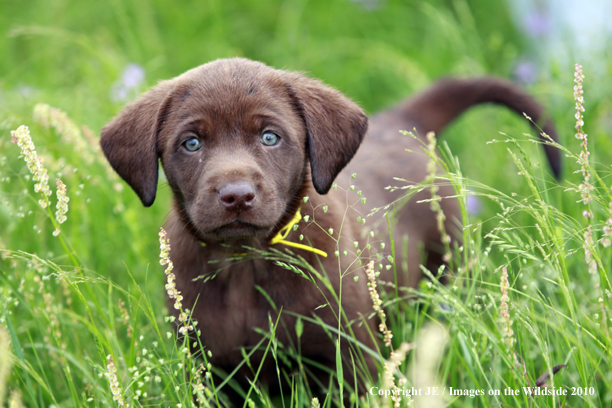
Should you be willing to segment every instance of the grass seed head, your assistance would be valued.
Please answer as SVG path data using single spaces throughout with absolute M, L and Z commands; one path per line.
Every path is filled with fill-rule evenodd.
M 179 311 L 182 307 L 182 300 L 183 298 L 179 291 L 176 289 L 175 276 L 173 272 L 173 264 L 169 257 L 170 249 L 170 244 L 166 231 L 162 228 L 160 228 L 159 236 L 160 246 L 160 265 L 166 265 L 165 273 L 167 277 L 167 281 L 165 288 L 169 298 L 175 300 L 174 308 Z
M 56 181 L 57 189 L 56 194 L 57 198 L 56 211 L 55 215 L 56 217 L 56 221 L 61 224 L 66 221 L 67 218 L 65 214 L 68 212 L 68 207 L 69 197 L 67 196 L 65 184 L 58 178 Z M 59 235 L 60 231 L 59 225 L 52 234 L 55 236 Z
M 32 179 L 37 182 L 34 187 L 35 193 L 42 193 L 42 198 L 38 201 L 42 208 L 46 208 L 50 202 L 48 198 L 52 193 L 48 185 L 49 178 L 47 171 L 44 167 L 42 159 L 38 157 L 35 147 L 30 134 L 29 128 L 23 124 L 16 130 L 11 132 L 11 139 L 13 143 L 18 145 L 21 149 L 21 154 L 22 154 L 30 172 L 33 176 Z
M 117 402 L 120 407 L 126 406 L 124 402 L 122 394 L 122 390 L 118 381 L 116 368 L 114 364 L 114 361 L 111 355 L 107 356 L 108 361 L 107 368 L 107 372 L 106 374 L 110 384 L 110 388 L 113 395 L 113 400 Z

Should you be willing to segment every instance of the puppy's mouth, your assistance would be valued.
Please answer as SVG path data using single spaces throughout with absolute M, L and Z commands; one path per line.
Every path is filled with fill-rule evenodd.
M 210 231 L 210 234 L 220 239 L 231 238 L 250 238 L 266 236 L 269 232 L 270 229 L 237 219 L 220 226 Z

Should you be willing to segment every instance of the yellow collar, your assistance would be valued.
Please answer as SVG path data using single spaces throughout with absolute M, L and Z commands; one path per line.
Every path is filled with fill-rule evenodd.
M 315 253 L 324 257 L 327 257 L 327 253 L 321 250 L 306 245 L 285 240 L 285 239 L 293 228 L 302 218 L 301 213 L 299 208 L 292 220 L 279 231 L 275 237 L 274 236 L 270 242 L 271 245 L 279 244 L 278 243 L 294 247 Z

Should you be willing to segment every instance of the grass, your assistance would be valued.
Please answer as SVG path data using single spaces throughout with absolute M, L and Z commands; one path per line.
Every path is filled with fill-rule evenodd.
M 147 75 L 128 98 L 157 82 L 212 59 L 238 55 L 260 60 L 277 67 L 304 70 L 352 96 L 372 113 L 422 88 L 439 75 L 511 74 L 514 60 L 531 47 L 513 25 L 500 1 L 388 1 L 373 11 L 349 1 L 214 1 L 184 5 L 134 0 L 92 4 L 54 1 L 3 2 L 0 23 L 4 36 L 0 43 L 0 131 L 0 378 L 0 406 L 120 406 L 111 389 L 111 357 L 124 404 L 132 406 L 192 406 L 194 395 L 200 406 L 223 404 L 225 390 L 237 383 L 212 381 L 207 361 L 191 359 L 186 345 L 175 341 L 165 303 L 163 267 L 158 265 L 159 243 L 156 237 L 169 205 L 170 191 L 162 182 L 156 204 L 147 210 L 109 167 L 96 146 L 98 131 L 125 103 L 109 96 L 128 63 L 138 63 Z M 320 398 L 320 405 L 381 406 L 389 403 L 383 390 L 446 386 L 444 400 L 415 400 L 414 405 L 466 407 L 509 406 L 553 406 L 598 407 L 612 404 L 611 302 L 610 269 L 612 249 L 601 244 L 610 214 L 610 111 L 609 58 L 602 56 L 602 68 L 586 67 L 584 129 L 589 134 L 590 168 L 593 201 L 585 206 L 578 190 L 584 180 L 577 157 L 582 148 L 574 137 L 573 66 L 554 66 L 530 89 L 550 110 L 566 149 L 564 181 L 550 179 L 539 148 L 523 121 L 497 108 L 478 108 L 465 115 L 446 132 L 439 149 L 446 172 L 439 177 L 455 186 L 464 212 L 464 247 L 455 253 L 457 269 L 448 286 L 438 284 L 435 278 L 416 289 L 400 288 L 381 294 L 387 327 L 394 334 L 390 349 L 381 340 L 375 354 L 388 365 L 372 383 L 384 395 L 355 396 L 351 384 L 330 383 L 328 399 Z M 51 205 L 41 209 L 32 177 L 16 145 L 11 144 L 10 131 L 26 124 L 50 177 Z M 298 374 L 283 397 L 270 401 L 263 386 L 237 390 L 257 405 L 311 406 L 313 394 Z M 582 395 L 529 397 L 523 391 L 557 365 L 565 365 L 546 384 Z M 273 320 L 261 346 L 275 361 L 300 361 L 300 353 L 273 340 L 278 323 Z M 69 209 L 56 237 L 56 177 L 66 184 Z M 32 116 L 39 101 L 68 112 L 67 117 L 54 110 L 55 128 Z M 261 255 L 282 258 L 295 273 L 312 268 L 284 251 Z M 482 211 L 475 215 L 466 210 L 470 194 L 482 200 Z M 505 296 L 499 286 L 504 269 L 509 277 Z M 350 204 L 358 199 L 347 189 Z M 594 261 L 598 273 L 587 272 Z M 449 387 L 463 395 L 449 396 Z M 592 257 L 585 260 L 585 244 Z

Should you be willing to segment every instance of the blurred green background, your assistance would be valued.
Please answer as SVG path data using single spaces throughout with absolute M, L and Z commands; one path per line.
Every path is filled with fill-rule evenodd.
M 118 107 L 107 105 L 109 84 L 117 80 L 127 63 L 138 63 L 146 72 L 146 85 L 154 84 L 157 80 L 177 75 L 188 69 L 217 58 L 241 56 L 262 61 L 275 67 L 306 71 L 343 90 L 358 100 L 370 111 L 378 110 L 423 87 L 432 78 L 452 74 L 472 75 L 490 73 L 509 76 L 517 57 L 526 46 L 525 39 L 512 23 L 503 2 L 467 1 L 380 1 L 368 6 L 358 1 L 343 0 L 241 1 L 205 1 L 173 3 L 145 0 L 89 2 L 64 1 L 26 2 L 4 0 L 1 4 L 3 40 L 0 46 L 3 87 L 28 86 L 54 95 L 50 103 L 80 106 L 73 114 L 78 120 L 87 118 L 92 126 L 100 126 Z M 59 100 L 61 93 L 74 102 Z

